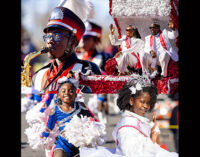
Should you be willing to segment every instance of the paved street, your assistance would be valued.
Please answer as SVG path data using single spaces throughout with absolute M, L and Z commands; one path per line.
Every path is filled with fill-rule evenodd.
M 24 135 L 24 131 L 28 126 L 25 119 L 25 113 L 21 113 L 21 150 L 21 157 L 45 157 L 45 152 L 43 151 L 36 151 L 30 148 L 27 142 L 27 138 L 25 134 Z M 114 103 L 110 103 L 110 114 L 109 114 L 107 127 L 108 139 L 107 143 L 103 146 L 106 146 L 104 147 L 115 148 L 115 144 L 113 139 L 112 138 L 112 132 L 115 126 L 119 120 L 121 115 L 119 112 L 118 114 L 114 112 L 114 108 L 113 107 Z M 167 129 L 161 129 L 161 134 L 160 143 L 165 144 L 166 144 L 169 151 L 176 151 L 173 139 L 173 135 L 171 131 Z M 113 102 L 113 98 L 112 96 L 109 100 Z

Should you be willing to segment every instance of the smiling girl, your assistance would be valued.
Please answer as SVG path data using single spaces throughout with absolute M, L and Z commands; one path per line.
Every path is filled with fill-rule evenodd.
M 174 152 L 169 152 L 160 147 L 158 140 L 160 131 L 158 127 L 157 127 L 155 115 L 153 113 L 152 116 L 153 122 L 146 118 L 145 115 L 147 112 L 151 112 L 153 109 L 157 99 L 157 89 L 153 86 L 149 84 L 145 84 L 133 83 L 129 82 L 122 87 L 118 92 L 117 105 L 121 111 L 123 111 L 121 119 L 116 126 L 112 134 L 116 144 L 116 149 L 111 149 L 103 147 L 99 147 L 96 149 L 85 148 L 80 151 L 80 156 L 83 157 L 126 157 L 178 157 L 178 154 Z
M 79 149 L 72 144 L 68 142 L 64 136 L 64 133 L 65 123 L 69 123 L 73 117 L 73 116 L 77 115 L 79 118 L 82 114 L 82 116 L 93 117 L 89 111 L 80 104 L 80 102 L 76 101 L 75 102 L 76 95 L 77 97 L 76 90 L 78 86 L 78 81 L 72 78 L 70 78 L 62 77 L 62 78 L 58 80 L 59 86 L 57 104 L 51 111 L 49 117 L 46 127 L 45 131 L 42 134 L 43 137 L 48 137 L 50 132 L 54 128 L 56 123 L 58 124 L 60 133 L 57 137 L 54 150 L 53 157 L 72 157 L 78 154 L 79 153 Z

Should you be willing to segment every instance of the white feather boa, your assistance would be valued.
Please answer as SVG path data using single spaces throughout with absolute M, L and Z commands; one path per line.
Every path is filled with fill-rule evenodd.
M 29 126 L 25 131 L 24 133 L 27 135 L 28 142 L 31 148 L 36 150 L 40 150 L 49 149 L 52 147 L 55 142 L 55 139 L 59 133 L 59 129 L 57 125 L 56 124 L 53 130 L 52 130 L 47 138 L 45 138 L 41 136 L 43 131 L 45 130 L 47 120 L 48 120 L 49 113 L 52 107 L 51 105 L 44 111 L 46 112 L 41 113 L 40 110 L 43 105 L 43 102 L 41 102 L 32 108 L 27 112 L 25 117 Z
M 70 122 L 65 124 L 64 133 L 65 138 L 67 139 L 69 143 L 71 143 L 77 147 L 82 147 L 89 146 L 96 147 L 97 145 L 101 145 L 105 143 L 107 139 L 105 128 L 105 125 L 101 123 L 97 122 L 96 122 L 89 117 L 83 116 L 80 119 L 79 117 L 75 115 Z
M 39 103 L 33 107 L 28 111 L 27 112 L 25 116 L 27 123 L 31 126 L 36 123 L 39 123 L 46 122 L 47 118 L 48 118 L 48 114 L 50 111 L 50 110 L 48 107 L 43 114 L 42 112 L 41 114 L 40 110 L 44 104 L 44 102 L 41 102 Z
M 35 104 L 35 102 L 29 98 L 25 96 L 26 97 L 21 97 L 21 112 L 25 112 L 31 109 Z
M 47 138 L 43 137 L 43 139 L 41 135 L 43 131 L 44 131 L 46 126 L 45 123 L 36 123 L 34 124 L 30 127 L 26 129 L 24 133 L 27 135 L 29 146 L 33 149 L 38 150 L 51 149 L 51 148 L 54 144 L 55 143 L 55 139 L 59 133 L 58 126 L 55 126 L 53 130 L 52 130 Z

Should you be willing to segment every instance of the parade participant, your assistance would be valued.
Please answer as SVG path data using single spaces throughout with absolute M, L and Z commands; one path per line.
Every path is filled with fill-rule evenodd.
M 65 76 L 71 71 L 74 72 L 79 70 L 85 74 L 88 70 L 92 70 L 92 74 L 101 74 L 99 69 L 96 64 L 91 62 L 78 59 L 74 51 L 75 48 L 78 44 L 85 30 L 85 26 L 82 20 L 83 15 L 81 14 L 85 13 L 88 8 L 84 7 L 85 6 L 84 1 L 79 1 L 83 5 L 80 7 L 73 8 L 68 8 L 68 6 L 72 7 L 76 1 L 70 0 L 65 3 L 61 3 L 58 7 L 54 8 L 51 14 L 47 25 L 44 29 L 44 39 L 49 49 L 48 56 L 50 60 L 49 64 L 43 67 L 38 71 L 35 74 L 32 79 L 32 84 L 35 89 L 44 93 L 53 94 L 57 93 L 57 81 L 60 77 Z M 70 5 L 71 2 L 73 5 Z M 53 98 L 53 96 L 50 97 Z
M 99 121 L 105 124 L 107 124 L 108 120 L 109 109 L 107 97 L 107 94 L 98 94 L 97 97 L 98 107 L 98 111 L 97 116 L 98 114 Z
M 102 32 L 102 27 L 90 21 L 85 22 L 86 30 L 84 34 L 83 35 L 83 46 L 78 48 L 77 51 L 78 56 L 79 58 L 84 60 L 88 60 L 95 63 L 100 67 L 101 73 L 101 74 L 105 74 L 105 68 L 104 68 L 107 58 L 109 58 L 108 54 L 107 54 L 104 52 L 98 52 L 97 49 L 98 44 L 102 43 L 101 42 Z M 98 109 L 97 107 L 98 113 L 98 117 L 100 121 L 106 124 L 107 123 L 108 109 L 108 104 L 106 99 L 107 95 L 105 94 L 102 95 L 100 94 L 97 95 L 98 99 Z M 106 117 L 104 114 L 104 109 L 105 111 Z
M 111 44 L 114 45 L 121 45 L 121 47 L 122 51 L 119 52 L 114 56 L 117 62 L 119 75 L 129 75 L 130 73 L 128 67 L 132 69 L 136 70 L 141 73 L 142 72 L 140 60 L 140 55 L 143 51 L 144 43 L 140 38 L 141 38 L 137 28 L 136 27 L 132 25 L 128 25 L 126 29 L 126 35 L 123 35 L 121 39 L 115 39 L 114 35 L 115 27 L 114 28 L 112 24 L 110 26 L 110 32 L 109 36 Z
M 40 69 L 36 72 L 32 78 L 32 88 L 37 91 L 41 92 L 42 99 L 41 103 L 43 104 L 39 112 L 44 114 L 45 117 L 46 115 L 45 111 L 51 103 L 54 103 L 54 97 L 57 93 L 58 87 L 57 80 L 64 76 L 73 75 L 74 72 L 79 71 L 83 73 L 101 75 L 99 68 L 96 64 L 91 62 L 78 59 L 74 51 L 75 48 L 78 44 L 84 33 L 85 29 L 84 21 L 87 19 L 91 9 L 88 0 L 61 0 L 60 4 L 55 8 L 51 12 L 47 25 L 43 30 L 45 34 L 43 37 L 49 50 L 48 54 L 49 60 L 50 58 L 50 63 Z M 81 92 L 91 92 L 91 90 L 85 86 L 80 85 Z M 34 127 L 30 126 L 30 130 L 34 130 Z M 48 155 L 49 150 L 45 150 Z M 35 117 L 35 119 L 39 119 L 39 117 Z
M 137 82 L 133 82 L 135 83 L 130 82 L 124 85 L 118 92 L 117 105 L 123 113 L 121 119 L 116 126 L 112 134 L 114 139 L 116 143 L 116 149 L 111 149 L 103 147 L 98 147 L 97 149 L 83 148 L 80 152 L 80 157 L 101 157 L 103 153 L 105 157 L 178 157 L 178 154 L 174 152 L 169 152 L 159 146 L 159 135 L 160 131 L 157 125 L 155 114 L 152 114 L 152 118 L 153 122 L 146 118 L 145 115 L 147 112 L 151 112 L 153 109 L 157 99 L 157 89 L 150 84 L 143 82 L 145 83 Z
M 179 123 L 179 101 L 178 94 L 174 94 L 176 95 L 171 96 L 172 102 L 173 100 L 176 105 L 172 110 L 171 112 L 171 116 L 169 122 L 171 126 L 176 126 L 178 127 Z M 171 128 L 171 130 L 173 134 L 175 147 L 177 152 L 179 151 L 178 144 L 179 135 L 179 131 L 178 128 L 173 128 Z
M 65 123 L 69 123 L 73 116 L 77 115 L 79 118 L 82 114 L 82 116 L 93 117 L 87 109 L 83 107 L 80 103 L 75 101 L 76 95 L 77 97 L 76 90 L 78 86 L 78 81 L 72 78 L 66 79 L 68 78 L 64 77 L 58 80 L 59 85 L 58 94 L 58 104 L 52 109 L 51 109 L 45 131 L 42 134 L 42 136 L 48 138 L 50 132 L 54 127 L 56 122 L 58 124 L 60 133 L 57 137 L 56 142 L 56 147 L 55 145 L 53 156 L 56 157 L 64 157 L 62 156 L 72 157 L 79 153 L 79 151 L 77 147 L 68 142 L 64 136 L 63 131 L 65 127 Z
M 85 23 L 86 29 L 86 30 L 82 37 L 83 41 L 83 45 L 82 47 L 78 47 L 76 52 L 77 52 L 79 58 L 84 60 L 88 60 L 95 63 L 100 67 L 102 74 L 106 73 L 105 72 L 105 68 L 104 70 L 105 63 L 107 59 L 108 57 L 109 59 L 109 55 L 102 51 L 103 52 L 98 52 L 97 50 L 97 46 L 101 43 L 102 31 L 102 27 L 92 22 L 88 21 Z
M 167 77 L 168 64 L 170 59 L 170 57 L 173 61 L 177 62 L 178 60 L 178 56 L 177 52 L 173 49 L 170 43 L 169 39 L 176 39 L 177 35 L 178 37 L 178 32 L 175 28 L 174 24 L 172 20 L 169 20 L 169 22 L 168 27 L 173 31 L 169 31 L 165 29 L 162 32 L 160 29 L 160 24 L 155 20 L 149 27 L 151 33 L 152 34 L 145 37 L 145 44 L 144 53 L 141 57 L 142 68 L 152 73 L 157 65 L 161 66 L 161 78 L 166 77 Z

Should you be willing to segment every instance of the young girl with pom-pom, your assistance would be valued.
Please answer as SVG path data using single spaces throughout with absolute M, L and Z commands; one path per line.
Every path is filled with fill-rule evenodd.
M 66 156 L 68 157 L 72 157 L 76 156 L 79 152 L 79 149 L 72 144 L 68 142 L 64 136 L 64 133 L 65 123 L 69 123 L 73 116 L 77 115 L 79 118 L 82 114 L 82 116 L 93 117 L 92 115 L 87 109 L 83 107 L 81 103 L 77 101 L 75 101 L 76 95 L 77 97 L 76 90 L 78 86 L 78 81 L 72 78 L 68 78 L 64 77 L 58 80 L 59 85 L 57 104 L 50 112 L 49 118 L 46 127 L 45 131 L 41 134 L 44 139 L 49 137 L 47 136 L 49 136 L 51 129 L 52 131 L 56 123 L 58 124 L 60 133 L 59 134 L 56 139 L 55 148 L 54 147 L 53 157 L 62 157 Z
M 112 134 L 114 139 L 116 143 L 116 149 L 111 149 L 103 147 L 98 147 L 97 149 L 91 148 L 82 148 L 80 152 L 80 157 L 140 157 L 178 157 L 178 154 L 174 152 L 170 152 L 160 147 L 158 143 L 159 139 L 159 133 L 160 131 L 158 127 L 157 127 L 155 115 L 152 114 L 153 123 L 148 118 L 144 117 L 147 112 L 151 112 L 156 102 L 157 96 L 157 89 L 153 86 L 149 84 L 141 83 L 138 82 L 133 84 L 134 83 L 129 82 L 122 87 L 118 92 L 117 105 L 121 111 L 123 111 L 122 117 L 116 126 Z

